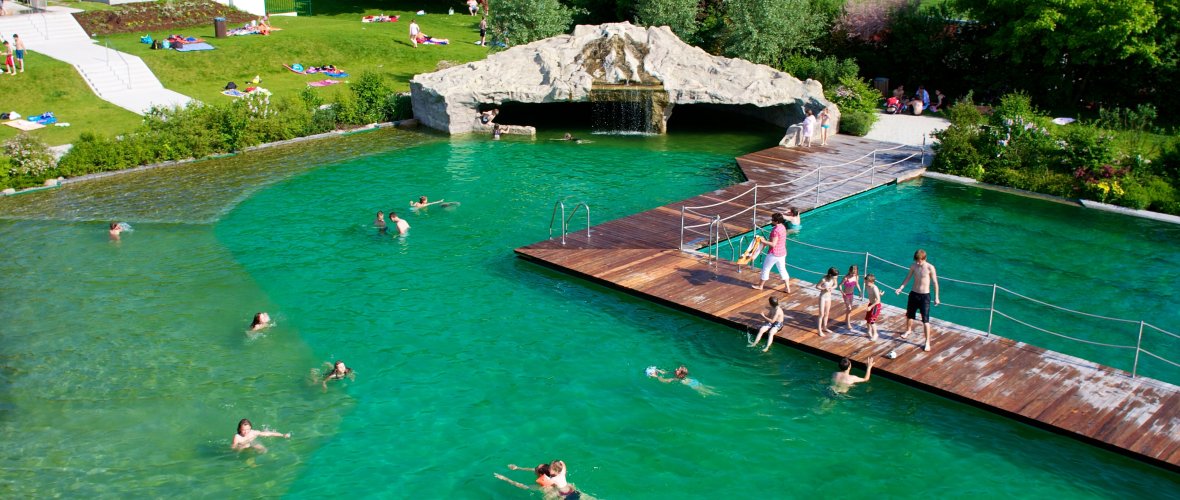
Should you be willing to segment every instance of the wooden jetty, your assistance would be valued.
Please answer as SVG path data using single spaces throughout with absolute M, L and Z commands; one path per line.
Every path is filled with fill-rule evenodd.
M 876 357 L 875 373 L 1112 450 L 1175 471 L 1180 471 L 1180 387 L 1091 362 L 936 319 L 932 352 L 923 352 L 920 323 L 908 339 L 898 337 L 904 329 L 904 310 L 885 305 L 879 327 L 882 338 L 873 343 L 862 334 L 836 329 L 836 335 L 816 336 L 817 300 L 812 284 L 793 279 L 793 293 L 784 296 L 783 290 L 752 290 L 757 273 L 740 273 L 736 263 L 715 260 L 696 250 L 712 241 L 709 237 L 681 236 L 681 222 L 708 225 L 711 220 L 731 237 L 750 231 L 755 220 L 746 215 L 724 220 L 749 208 L 755 201 L 773 203 L 755 215 L 758 224 L 768 223 L 769 210 L 777 199 L 791 199 L 788 204 L 806 211 L 879 186 L 919 176 L 925 169 L 917 159 L 893 164 L 914 152 L 903 149 L 871 153 L 897 145 L 837 135 L 828 146 L 799 149 L 772 148 L 736 158 L 749 181 L 602 224 L 566 235 L 516 249 L 517 256 L 742 330 L 763 323 L 759 315 L 771 293 L 779 297 L 788 317 L 777 342 L 830 358 L 848 357 L 860 362 Z M 878 166 L 865 176 L 871 157 L 842 167 L 824 169 L 821 180 L 813 172 L 817 166 L 847 163 L 869 153 Z M 755 184 L 763 186 L 802 179 L 791 184 L 749 192 Z M 683 207 L 714 206 L 707 209 L 681 211 Z M 833 314 L 842 313 L 843 305 L 833 303 Z M 884 358 L 891 349 L 900 355 L 895 359 Z M 815 194 L 817 185 L 831 186 Z M 863 304 L 854 314 L 863 317 Z

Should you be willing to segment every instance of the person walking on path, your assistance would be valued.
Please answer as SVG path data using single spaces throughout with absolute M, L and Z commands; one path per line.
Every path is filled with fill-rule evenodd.
M 786 293 L 791 293 L 790 278 L 786 266 L 786 239 L 787 233 L 784 216 L 777 212 L 772 215 L 773 228 L 771 232 L 771 238 L 769 242 L 760 236 L 756 236 L 769 247 L 768 253 L 764 259 L 759 284 L 751 287 L 761 291 L 769 278 L 772 267 L 777 266 L 784 281 Z
M 908 298 L 906 314 L 906 326 L 902 338 L 907 337 L 911 332 L 912 323 L 917 313 L 921 312 L 925 341 L 923 351 L 931 351 L 931 328 L 929 322 L 930 294 L 931 287 L 933 287 L 934 305 L 939 305 L 939 286 L 935 267 L 927 261 L 927 253 L 922 249 L 918 249 L 914 255 L 912 264 L 906 277 L 895 291 L 899 295 L 909 280 L 913 278 L 913 286 Z
M 24 73 L 24 66 L 25 46 L 22 40 L 20 39 L 18 34 L 13 34 L 15 54 L 15 61 L 19 68 L 19 72 Z

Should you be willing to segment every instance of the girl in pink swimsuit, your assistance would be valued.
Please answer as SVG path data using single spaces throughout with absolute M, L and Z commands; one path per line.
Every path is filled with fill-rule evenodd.
M 855 292 L 860 291 L 860 287 L 858 269 L 857 265 L 852 265 L 842 280 L 841 285 L 844 303 L 846 307 L 846 315 L 845 320 L 847 328 L 851 331 L 853 330 L 850 319 L 853 308 L 853 303 L 855 296 Z

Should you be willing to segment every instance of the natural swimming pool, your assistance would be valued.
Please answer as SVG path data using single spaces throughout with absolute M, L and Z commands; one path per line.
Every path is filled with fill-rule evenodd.
M 511 461 L 525 466 L 560 457 L 570 464 L 572 482 L 604 498 L 863 496 L 1157 496 L 1180 489 L 1176 475 L 879 378 L 839 399 L 824 391 L 831 363 L 783 347 L 765 355 L 747 349 L 740 333 L 517 260 L 511 249 L 546 237 L 553 201 L 563 198 L 591 203 L 595 223 L 698 194 L 735 181 L 734 156 L 766 145 L 761 138 L 741 137 L 596 138 L 593 144 L 416 140 L 383 132 L 343 140 L 328 152 L 300 150 L 249 155 L 199 166 L 209 171 L 172 187 L 134 176 L 2 201 L 4 237 L 2 336 L 4 473 L 0 483 L 8 495 L 280 496 L 523 497 L 527 494 L 491 478 Z M 404 215 L 413 227 L 408 238 L 378 237 L 369 225 L 376 210 L 400 209 L 420 194 L 463 201 L 459 208 Z M 294 435 L 291 440 L 269 440 L 270 453 L 252 458 L 227 451 L 233 427 L 243 417 Z M 720 393 L 711 398 L 642 377 L 644 366 L 682 364 Z M 310 370 L 335 357 L 349 361 L 359 379 L 323 390 L 307 381 Z M 242 331 L 255 310 L 270 310 L 279 325 L 252 341 Z M 128 219 L 137 229 L 119 245 L 107 243 L 101 220 Z M 522 482 L 529 474 L 504 472 Z

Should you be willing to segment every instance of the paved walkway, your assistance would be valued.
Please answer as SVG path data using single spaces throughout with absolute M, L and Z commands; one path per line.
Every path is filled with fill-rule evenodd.
M 153 106 L 182 106 L 191 101 L 189 97 L 164 88 L 162 84 L 139 57 L 116 51 L 100 45 L 87 34 L 70 13 L 79 10 L 54 6 L 44 13 L 30 13 L 0 17 L 0 33 L 7 37 L 18 33 L 28 49 L 68 63 L 75 67 L 88 85 L 100 98 L 138 114 L 143 114 Z M 51 110 L 60 114 L 64 110 Z
M 922 145 L 924 138 L 927 144 L 935 140 L 930 134 L 935 131 L 949 127 L 949 121 L 942 117 L 926 114 L 919 116 L 900 114 L 895 115 L 891 114 L 879 113 L 879 118 L 865 138 L 879 141 L 910 145 Z

